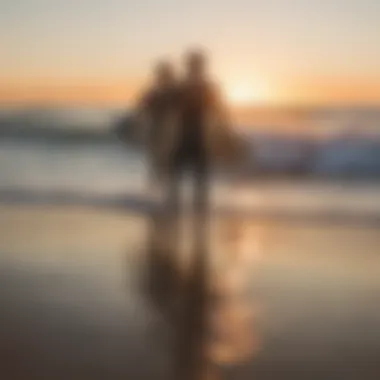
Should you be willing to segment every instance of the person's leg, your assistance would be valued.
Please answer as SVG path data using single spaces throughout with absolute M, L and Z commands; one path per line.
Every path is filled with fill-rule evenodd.
M 203 218 L 207 215 L 209 207 L 209 167 L 208 163 L 207 156 L 205 149 L 200 143 L 194 151 L 193 161 L 194 171 L 194 206 L 197 216 Z
M 165 193 L 166 200 L 165 209 L 165 213 L 167 220 L 168 231 L 167 238 L 167 242 L 170 248 L 168 253 L 171 257 L 171 261 L 174 267 L 174 271 L 178 273 L 178 259 L 180 246 L 181 220 L 181 183 L 184 160 L 184 153 L 180 146 L 177 146 L 173 152 L 168 163 L 167 177 Z
M 168 212 L 172 214 L 178 214 L 180 206 L 181 191 L 181 184 L 184 156 L 184 152 L 179 145 L 174 151 L 170 160 L 169 161 L 168 166 L 167 187 L 166 191 Z
M 209 194 L 209 173 L 207 159 L 204 148 L 199 144 L 193 152 L 192 163 L 194 174 L 194 189 L 193 218 L 193 234 L 194 238 L 193 243 L 193 258 L 196 269 L 194 270 L 208 273 L 209 261 L 208 249 L 209 235 L 209 217 L 210 213 Z

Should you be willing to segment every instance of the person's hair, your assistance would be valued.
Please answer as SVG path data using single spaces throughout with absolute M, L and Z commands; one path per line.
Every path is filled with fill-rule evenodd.
M 204 49 L 200 48 L 194 48 L 189 50 L 188 50 L 185 55 L 185 60 L 187 65 L 192 66 L 202 67 L 206 65 L 208 60 L 207 55 L 207 54 Z
M 154 67 L 154 71 L 156 74 L 157 75 L 168 74 L 168 73 L 172 74 L 174 72 L 173 65 L 168 61 L 163 60 L 156 62 Z

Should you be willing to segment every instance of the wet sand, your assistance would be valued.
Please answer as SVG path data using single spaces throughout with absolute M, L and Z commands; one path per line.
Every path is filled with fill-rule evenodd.
M 147 229 L 146 221 L 141 217 L 123 212 L 99 210 L 76 206 L 41 206 L 2 205 L 0 209 L 0 358 L 0 377 L 7 380 L 18 379 L 88 380 L 105 379 L 169 379 L 174 365 L 171 345 L 173 330 L 168 322 L 143 294 L 139 285 L 144 262 L 144 251 Z M 213 247 L 213 256 L 218 264 L 228 257 L 234 265 L 237 277 L 245 276 L 250 291 L 244 305 L 254 314 L 251 326 L 241 333 L 251 342 L 252 353 L 241 363 L 228 361 L 228 366 L 219 360 L 218 378 L 271 380 L 276 379 L 343 379 L 377 380 L 380 375 L 378 356 L 380 349 L 380 308 L 378 304 L 380 259 L 380 235 L 377 227 L 362 226 L 290 224 L 249 219 L 230 218 L 220 222 Z

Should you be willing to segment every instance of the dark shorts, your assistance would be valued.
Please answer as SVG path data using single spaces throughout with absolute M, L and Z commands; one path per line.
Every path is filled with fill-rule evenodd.
M 208 163 L 206 150 L 204 145 L 202 141 L 191 141 L 188 140 L 180 142 L 174 150 L 172 156 L 171 165 L 171 169 L 172 175 L 176 176 L 180 175 L 188 169 L 190 169 L 196 175 L 206 175 L 208 168 Z

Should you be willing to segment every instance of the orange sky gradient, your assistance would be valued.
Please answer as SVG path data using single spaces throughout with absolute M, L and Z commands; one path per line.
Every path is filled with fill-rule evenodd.
M 212 73 L 223 84 L 228 99 L 240 103 L 285 105 L 304 104 L 344 104 L 380 104 L 380 46 L 378 42 L 380 3 L 375 0 L 265 0 L 193 0 L 189 3 L 175 0 L 107 0 L 24 0 L 5 2 L 0 11 L 0 33 L 1 39 L 0 60 L 2 67 L 0 74 L 0 104 L 75 104 L 130 105 L 146 85 L 154 62 L 158 59 L 169 57 L 181 69 L 181 56 L 188 47 L 202 45 L 210 51 Z
M 0 86 L 0 102 L 6 104 L 56 104 L 60 105 L 75 104 L 102 105 L 132 105 L 146 83 L 137 80 L 108 82 L 99 82 L 95 80 L 91 82 L 87 81 L 83 83 L 45 83 L 31 80 L 29 84 L 18 84 L 8 83 Z M 259 104 L 278 105 L 345 105 L 380 104 L 380 83 L 353 81 L 347 81 L 341 82 L 337 80 L 310 79 L 308 80 L 291 82 L 271 85 L 266 94 L 261 97 L 260 91 L 256 96 L 254 86 L 252 84 L 252 99 L 248 99 L 244 104 L 239 104 L 239 100 L 234 105 L 255 105 Z M 228 88 L 224 88 L 224 93 L 228 92 Z

